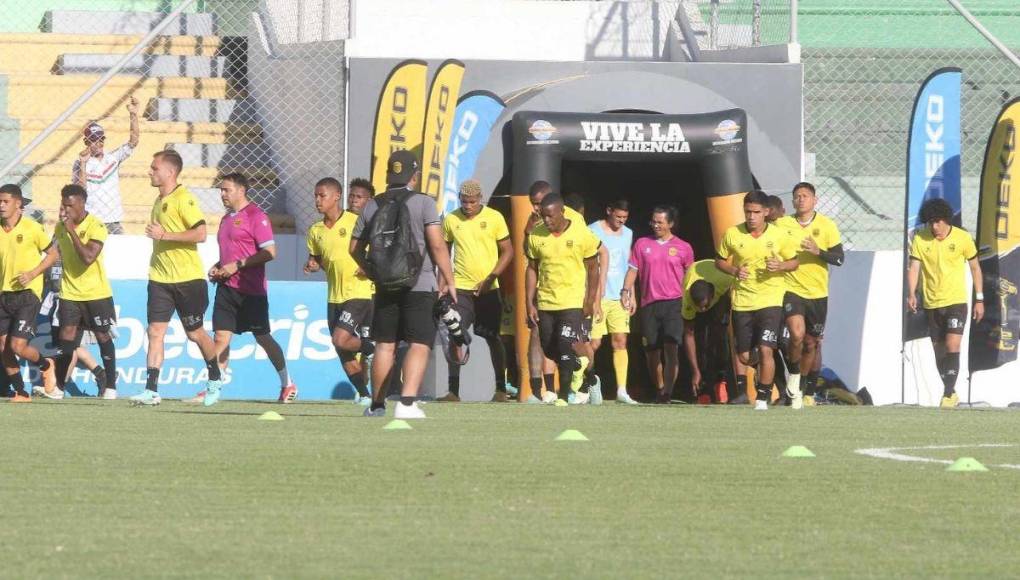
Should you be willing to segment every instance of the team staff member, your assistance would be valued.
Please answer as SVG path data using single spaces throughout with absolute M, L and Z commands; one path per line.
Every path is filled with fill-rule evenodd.
M 788 389 L 792 394 L 802 390 L 804 395 L 814 397 L 818 376 L 816 362 L 820 361 L 820 345 L 825 329 L 829 288 L 829 266 L 842 266 L 844 254 L 839 230 L 833 221 L 815 210 L 817 202 L 815 187 L 811 183 L 803 182 L 794 186 L 792 196 L 795 215 L 782 217 L 775 224 L 789 230 L 798 246 L 798 268 L 785 274 L 786 291 L 783 306 L 789 338 L 786 361 L 789 372 Z M 791 398 L 792 405 L 799 408 L 802 404 L 802 398 Z M 801 369 L 807 370 L 801 390 Z
M 631 315 L 638 308 L 634 291 L 635 283 L 640 278 L 641 286 L 641 304 L 639 315 L 649 372 L 658 390 L 658 403 L 669 403 L 679 371 L 679 344 L 682 340 L 683 324 L 681 313 L 681 300 L 683 296 L 683 282 L 686 271 L 694 262 L 693 250 L 689 243 L 672 234 L 676 219 L 674 207 L 656 206 L 653 210 L 650 223 L 653 235 L 638 239 L 631 252 L 628 271 L 621 297 Z
M 598 269 L 597 260 L 600 243 L 582 221 L 568 219 L 564 213 L 564 202 L 558 194 L 547 194 L 541 202 L 542 223 L 529 234 L 525 244 L 525 253 L 528 259 L 526 274 L 526 300 L 529 324 L 538 331 L 544 355 L 557 362 L 561 385 L 558 399 L 567 402 L 569 389 L 565 385 L 574 385 L 574 372 L 583 372 L 585 366 L 581 361 L 584 351 L 579 341 L 584 318 L 592 315 L 598 295 Z M 586 382 L 575 396 L 575 403 L 582 404 L 588 402 Z M 543 402 L 557 402 L 556 396 L 548 389 L 543 396 Z
M 461 315 L 461 325 L 466 333 L 474 325 L 475 334 L 487 341 L 495 377 L 495 389 L 492 402 L 508 402 L 506 387 L 506 356 L 499 338 L 500 317 L 502 309 L 498 278 L 512 261 L 512 246 L 506 221 L 499 212 L 482 204 L 481 184 L 475 180 L 467 180 L 461 186 L 459 194 L 460 207 L 443 220 L 444 239 L 453 251 L 454 261 L 453 267 L 458 299 L 457 309 Z M 460 366 L 452 363 L 449 367 L 449 393 L 438 400 L 450 402 L 459 402 Z
M 718 269 L 713 259 L 697 261 L 687 270 L 684 281 L 684 293 L 681 306 L 681 315 L 684 321 L 684 349 L 692 371 L 692 389 L 697 395 L 702 385 L 702 368 L 721 371 L 721 361 L 732 358 L 734 365 L 733 369 L 737 393 L 744 393 L 746 389 L 746 371 L 735 355 L 727 352 L 727 332 L 729 325 L 731 306 L 729 294 L 735 278 Z M 717 391 L 714 395 L 716 402 L 724 403 L 730 399 L 727 391 Z
M 372 402 L 369 388 L 372 342 L 368 339 L 373 311 L 374 286 L 350 254 L 351 238 L 359 215 L 374 193 L 374 187 L 364 178 L 356 178 L 351 182 L 348 193 L 348 205 L 346 211 L 341 207 L 342 186 L 335 178 L 323 178 L 317 182 L 314 192 L 315 209 L 323 216 L 322 220 L 312 225 L 308 232 L 306 241 L 309 255 L 304 270 L 307 274 L 324 270 L 327 282 L 327 318 L 333 344 L 344 370 L 356 391 L 355 402 L 367 406 Z M 361 352 L 361 361 L 356 355 Z
M 758 361 L 755 410 L 767 410 L 775 375 L 774 355 L 782 325 L 782 307 L 785 290 L 784 273 L 798 268 L 797 248 L 793 238 L 786 230 L 767 223 L 767 194 L 757 190 L 748 193 L 744 199 L 745 223 L 729 228 L 725 233 L 717 250 L 716 267 L 737 279 L 732 292 L 733 326 L 739 361 L 746 365 L 753 365 L 752 350 L 757 346 L 758 352 L 754 358 Z M 791 398 L 799 397 L 800 393 L 791 392 Z
M 405 203 L 410 219 L 410 233 L 422 258 L 421 268 L 413 286 L 409 289 L 384 291 L 376 288 L 371 335 L 376 344 L 372 383 L 377 386 L 373 393 L 374 399 L 365 416 L 385 416 L 386 389 L 382 387 L 395 369 L 396 343 L 402 339 L 410 345 L 404 359 L 402 371 L 403 385 L 400 402 L 395 408 L 395 417 L 403 419 L 425 418 L 424 412 L 417 406 L 416 399 L 428 362 L 428 357 L 435 340 L 437 329 L 433 314 L 437 298 L 436 267 L 443 279 L 442 286 L 455 304 L 457 297 L 449 253 L 443 238 L 441 224 L 434 199 L 416 190 L 420 177 L 420 161 L 411 151 L 401 150 L 392 153 L 387 163 L 387 183 L 390 189 L 367 203 L 355 226 L 351 253 L 362 268 L 366 270 L 372 220 L 379 208 L 379 203 Z
M 158 190 L 145 235 L 154 241 L 150 261 L 147 306 L 148 329 L 147 378 L 145 391 L 130 398 L 138 405 L 158 405 L 161 399 L 158 393 L 158 379 L 164 356 L 164 338 L 174 311 L 178 314 L 188 339 L 197 345 L 206 364 L 208 377 L 203 403 L 209 407 L 218 401 L 222 384 L 215 344 L 203 327 L 205 312 L 208 306 L 208 287 L 205 278 L 206 274 L 197 250 L 197 244 L 205 241 L 207 233 L 206 223 L 195 196 L 177 181 L 183 165 L 180 155 L 171 149 L 155 153 L 149 171 L 151 185 Z
M 633 233 L 625 224 L 629 216 L 629 201 L 621 198 L 609 204 L 606 210 L 606 218 L 592 223 L 588 227 L 600 240 L 608 256 L 607 267 L 600 270 L 600 286 L 602 290 L 601 306 L 602 316 L 594 321 L 591 335 L 593 351 L 597 351 L 601 345 L 602 339 L 607 333 L 610 337 L 617 388 L 617 403 L 637 404 L 627 393 L 627 382 L 629 359 L 627 348 L 627 340 L 630 329 L 630 314 L 621 302 L 621 295 L 628 270 Z
M 227 212 L 222 218 L 217 234 L 220 259 L 208 272 L 209 280 L 217 284 L 213 313 L 214 339 L 220 367 L 225 370 L 229 362 L 230 344 L 233 335 L 251 332 L 256 342 L 266 353 L 280 379 L 279 403 L 290 403 L 298 396 L 297 388 L 290 380 L 283 351 L 271 334 L 268 301 L 268 285 L 264 265 L 276 257 L 276 246 L 268 216 L 248 198 L 249 181 L 242 174 L 232 173 L 223 177 L 220 184 L 221 200 Z
M 40 275 L 56 261 L 55 257 L 48 254 L 40 260 L 41 256 L 51 246 L 51 240 L 40 224 L 24 216 L 23 208 L 31 201 L 23 197 L 21 189 L 14 184 L 5 184 L 0 189 L 0 272 L 4 278 L 0 282 L 0 344 L 3 348 L 2 355 L 7 377 L 15 393 L 12 402 L 29 402 L 31 398 L 25 387 L 17 359 L 20 358 L 38 366 L 42 374 L 45 390 L 50 393 L 57 387 L 54 361 L 44 357 L 28 343 L 34 336 L 37 316 L 40 309 L 43 279 Z
M 63 399 L 63 389 L 82 337 L 82 330 L 92 331 L 98 343 L 103 365 L 104 384 L 98 385 L 101 398 L 115 400 L 117 375 L 115 348 L 111 331 L 116 324 L 116 316 L 111 287 L 105 273 L 104 261 L 101 255 L 108 233 L 105 225 L 85 209 L 88 195 L 84 187 L 75 184 L 63 187 L 61 193 L 61 221 L 54 231 L 53 242 L 47 250 L 47 262 L 61 260 L 62 268 L 57 319 L 61 322 L 57 338 L 55 362 L 57 388 L 48 394 L 43 388 L 43 394 L 49 398 Z
M 953 210 L 945 200 L 935 197 L 924 203 L 920 211 L 920 220 L 928 226 L 917 230 L 911 244 L 908 277 L 908 293 L 907 306 L 914 313 L 917 309 L 916 291 L 919 278 L 923 280 L 922 289 L 923 307 L 928 319 L 929 333 L 932 339 L 938 369 L 944 385 L 944 393 L 940 406 L 946 408 L 957 407 L 959 398 L 954 388 L 959 371 L 960 347 L 966 323 L 968 294 L 965 284 L 964 263 L 969 265 L 973 281 L 974 293 L 973 320 L 980 321 L 984 315 L 983 292 L 983 280 L 975 244 L 971 236 L 962 229 L 951 225 Z

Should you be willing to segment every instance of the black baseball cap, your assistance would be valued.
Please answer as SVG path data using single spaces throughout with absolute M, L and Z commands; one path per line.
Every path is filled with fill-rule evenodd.
M 411 151 L 405 150 L 398 150 L 391 154 L 387 163 L 387 174 L 386 179 L 388 185 L 395 185 L 399 186 L 406 185 L 420 168 L 420 164 L 418 158 Z
M 0 186 L 0 193 L 7 193 L 14 197 L 20 198 L 22 201 L 22 207 L 29 205 L 32 201 L 31 199 L 24 196 L 20 186 L 9 183 Z

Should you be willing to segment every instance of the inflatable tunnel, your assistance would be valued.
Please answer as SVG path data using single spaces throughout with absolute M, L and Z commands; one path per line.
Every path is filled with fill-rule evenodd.
M 527 351 L 529 331 L 526 324 L 524 230 L 532 209 L 526 192 L 537 179 L 551 183 L 554 192 L 583 194 L 589 216 L 597 215 L 612 199 L 627 198 L 631 204 L 630 224 L 636 237 L 648 233 L 641 229 L 655 205 L 668 204 L 678 208 L 678 234 L 692 244 L 698 259 L 710 258 L 725 229 L 743 221 L 742 197 L 753 188 L 746 143 L 746 113 L 740 108 L 698 114 L 672 115 L 644 112 L 582 113 L 521 111 L 512 116 L 511 234 L 514 246 L 513 277 L 517 357 L 522 379 L 522 401 L 528 397 Z

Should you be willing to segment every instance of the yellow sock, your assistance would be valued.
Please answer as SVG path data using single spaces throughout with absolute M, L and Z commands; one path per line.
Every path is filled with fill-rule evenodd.
M 584 356 L 579 356 L 578 358 L 580 365 L 580 370 L 577 370 L 572 376 L 572 382 L 571 387 L 574 392 L 579 392 L 579 390 L 583 384 L 584 380 L 584 375 L 587 370 L 589 362 L 588 358 Z
M 629 355 L 627 350 L 613 350 L 613 362 L 618 390 L 625 390 L 627 383 Z

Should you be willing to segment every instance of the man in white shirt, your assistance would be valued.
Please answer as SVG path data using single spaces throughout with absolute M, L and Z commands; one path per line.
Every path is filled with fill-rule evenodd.
M 93 121 L 86 126 L 83 133 L 85 147 L 73 165 L 72 172 L 72 182 L 86 188 L 87 196 L 86 211 L 95 216 L 106 225 L 109 234 L 123 234 L 124 230 L 120 222 L 124 219 L 119 186 L 119 167 L 133 152 L 139 141 L 138 100 L 131 96 L 127 108 L 130 118 L 129 142 L 109 152 L 104 152 L 105 132 L 99 124 Z

